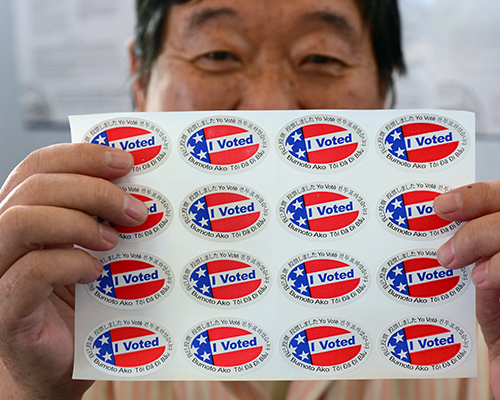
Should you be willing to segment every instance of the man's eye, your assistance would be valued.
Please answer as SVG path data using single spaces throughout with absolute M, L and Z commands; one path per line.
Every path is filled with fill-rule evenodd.
M 203 70 L 208 72 L 219 73 L 226 73 L 235 71 L 241 66 L 241 62 L 239 58 L 233 53 L 228 51 L 212 51 L 201 55 L 194 60 L 195 65 L 199 68 Z
M 303 61 L 310 63 L 321 64 L 334 63 L 338 62 L 338 61 L 330 57 L 316 54 L 314 54 L 309 56 Z
M 234 60 L 235 56 L 229 52 L 225 51 L 215 51 L 207 53 L 204 57 L 208 59 L 217 61 Z

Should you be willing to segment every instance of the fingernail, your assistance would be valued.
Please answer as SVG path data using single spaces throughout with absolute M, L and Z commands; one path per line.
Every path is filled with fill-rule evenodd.
M 95 267 L 96 269 L 99 273 L 99 275 L 101 275 L 103 270 L 103 265 L 98 259 L 94 258 Z
M 103 224 L 99 224 L 100 232 L 103 239 L 113 245 L 113 246 L 116 245 L 119 239 L 119 235 L 117 231 L 107 225 Z
M 125 200 L 125 213 L 130 217 L 140 222 L 145 220 L 148 214 L 148 209 L 144 203 L 133 196 L 126 193 Z
M 103 161 L 108 167 L 118 169 L 128 169 L 132 167 L 134 162 L 133 156 L 131 154 L 124 151 L 114 150 L 109 150 L 104 153 L 103 157 Z
M 440 195 L 434 201 L 434 208 L 437 212 L 442 214 L 446 214 L 457 211 L 462 207 L 463 203 L 463 198 L 461 192 L 451 192 Z
M 453 240 L 449 240 L 449 241 L 442 245 L 437 251 L 437 258 L 441 265 L 445 267 L 448 266 L 454 261 L 455 257 L 453 246 Z
M 488 273 L 489 260 L 488 260 L 476 265 L 476 266 L 472 271 L 471 277 L 475 285 L 477 286 L 484 282 L 487 279 Z

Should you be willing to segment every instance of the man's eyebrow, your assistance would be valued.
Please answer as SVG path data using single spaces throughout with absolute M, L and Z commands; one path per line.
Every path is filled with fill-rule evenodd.
M 352 23 L 344 16 L 341 14 L 325 11 L 313 11 L 315 12 L 308 13 L 300 17 L 299 21 L 303 23 L 321 23 L 334 29 L 349 37 L 355 36 L 356 30 Z
M 186 31 L 187 35 L 200 26 L 211 20 L 215 20 L 221 18 L 228 17 L 237 17 L 238 15 L 235 10 L 230 8 L 223 7 L 221 8 L 208 8 L 200 10 L 196 12 L 190 17 L 188 26 Z

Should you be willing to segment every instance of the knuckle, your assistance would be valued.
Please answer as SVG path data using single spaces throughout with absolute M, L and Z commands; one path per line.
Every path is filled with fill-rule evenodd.
M 27 210 L 25 206 L 12 206 L 0 215 L 0 230 L 3 234 L 7 234 L 15 236 L 22 236 L 30 220 Z

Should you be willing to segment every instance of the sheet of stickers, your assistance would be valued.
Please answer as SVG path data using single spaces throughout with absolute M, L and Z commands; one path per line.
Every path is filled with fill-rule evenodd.
M 114 226 L 120 233 L 120 244 L 110 253 L 94 253 L 106 266 L 98 281 L 77 287 L 75 378 L 111 380 L 280 380 L 467 377 L 476 375 L 474 289 L 468 268 L 452 271 L 439 266 L 435 250 L 459 229 L 461 224 L 440 219 L 433 210 L 434 197 L 475 180 L 474 114 L 434 110 L 345 111 L 333 110 L 309 111 L 136 113 L 79 116 L 70 118 L 73 141 L 111 146 L 129 151 L 135 158 L 134 172 L 115 182 L 126 192 L 145 202 L 150 211 L 147 221 L 139 227 Z

